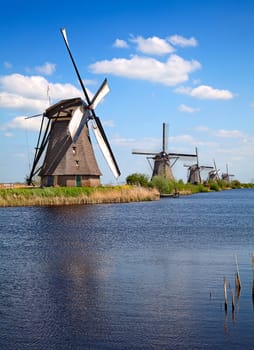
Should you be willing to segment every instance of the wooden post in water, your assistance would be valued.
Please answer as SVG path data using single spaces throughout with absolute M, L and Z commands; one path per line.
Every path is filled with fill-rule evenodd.
M 239 298 L 240 295 L 241 285 L 239 270 L 237 258 L 237 254 L 235 257 L 236 261 L 236 275 L 235 279 L 236 293 L 237 297 Z
M 252 295 L 253 309 L 254 307 L 254 280 L 253 278 L 252 291 Z
M 227 314 L 227 288 L 226 283 L 226 279 L 224 276 L 224 309 Z
M 234 291 L 232 288 L 232 313 L 234 313 L 235 308 L 234 295 Z
M 253 277 L 252 292 L 252 296 L 253 304 L 254 306 L 254 254 L 252 254 L 252 263 Z

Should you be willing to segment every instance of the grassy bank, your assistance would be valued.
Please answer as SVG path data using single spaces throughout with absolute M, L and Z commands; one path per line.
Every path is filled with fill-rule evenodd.
M 211 180 L 198 184 L 184 183 L 183 180 L 178 180 L 180 181 L 170 179 L 160 176 L 154 176 L 150 181 L 148 176 L 144 174 L 136 173 L 129 175 L 126 179 L 127 184 L 138 185 L 146 187 L 156 188 L 160 193 L 165 195 L 169 194 L 179 193 L 180 195 L 184 195 L 197 193 L 204 192 L 217 191 L 233 189 L 250 188 L 254 188 L 254 183 L 249 183 L 245 184 L 241 183 L 237 180 L 234 180 L 229 182 L 219 179 L 215 181 L 211 181 Z
M 145 188 L 134 186 L 125 185 L 122 186 L 90 188 L 78 187 L 73 188 L 69 187 L 47 188 L 27 188 L 5 189 L 0 189 L 0 207 L 15 206 L 48 206 L 63 205 L 86 204 L 113 203 L 158 200 L 159 198 L 159 192 L 155 189 Z

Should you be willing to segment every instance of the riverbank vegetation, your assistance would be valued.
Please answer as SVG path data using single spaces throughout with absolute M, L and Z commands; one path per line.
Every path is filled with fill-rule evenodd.
M 177 180 L 169 180 L 161 176 L 154 176 L 150 181 L 148 176 L 144 174 L 135 173 L 130 175 L 126 178 L 127 184 L 157 189 L 161 194 L 173 194 L 177 193 L 181 195 L 192 194 L 201 192 L 218 191 L 230 189 L 250 188 L 254 188 L 254 183 L 242 184 L 238 180 L 234 180 L 229 182 L 219 179 L 216 181 L 211 181 L 211 180 L 198 184 L 183 183 L 183 180 L 175 181 Z
M 89 204 L 110 203 L 118 203 L 144 201 L 159 200 L 160 195 L 188 195 L 201 192 L 218 191 L 230 189 L 250 188 L 254 188 L 254 183 L 243 184 L 236 180 L 228 182 L 222 180 L 212 181 L 208 181 L 201 184 L 195 184 L 185 183 L 181 180 L 178 181 L 165 179 L 164 177 L 156 176 L 151 180 L 144 174 L 135 173 L 130 175 L 126 178 L 126 185 L 116 186 L 84 187 L 47 187 L 43 188 L 37 187 L 28 187 L 20 184 L 16 187 L 4 188 L 0 189 L 0 207 L 15 206 L 44 206 L 67 205 Z
M 117 203 L 142 201 L 159 200 L 159 192 L 156 188 L 126 185 L 122 186 L 103 186 L 94 188 L 90 187 L 53 187 L 41 188 L 35 187 L 0 189 L 0 207 L 13 206 L 46 206 L 65 205 L 84 204 Z

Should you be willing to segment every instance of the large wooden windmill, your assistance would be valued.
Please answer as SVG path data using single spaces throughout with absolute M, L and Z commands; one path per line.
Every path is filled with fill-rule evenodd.
M 178 159 L 195 158 L 197 154 L 169 153 L 167 149 L 168 133 L 168 124 L 164 123 L 163 122 L 162 149 L 160 152 L 138 151 L 132 151 L 132 154 L 142 155 L 146 155 L 150 165 L 153 171 L 152 178 L 155 176 L 160 176 L 164 177 L 168 179 L 174 179 L 172 168 Z M 151 159 L 154 162 L 151 165 Z
M 121 174 L 99 118 L 95 113 L 95 108 L 98 104 L 109 91 L 106 78 L 98 91 L 91 101 L 88 95 L 70 50 L 65 29 L 60 29 L 67 49 L 81 86 L 85 97 L 85 101 L 78 97 L 61 101 L 51 106 L 43 113 L 40 130 L 33 162 L 30 174 L 27 180 L 28 184 L 31 184 L 35 175 L 38 174 L 41 178 L 41 186 L 99 186 L 101 173 L 98 166 L 93 149 L 89 133 L 89 128 L 93 129 L 95 136 L 105 158 L 111 170 L 116 178 Z M 42 165 L 38 165 L 43 155 L 44 157 Z
M 185 165 L 183 166 L 188 167 L 187 182 L 190 183 L 194 184 L 198 184 L 202 182 L 201 177 L 201 171 L 206 170 L 213 169 L 213 167 L 211 166 L 201 166 L 199 165 L 198 150 L 196 146 L 196 151 L 197 163 L 190 165 Z

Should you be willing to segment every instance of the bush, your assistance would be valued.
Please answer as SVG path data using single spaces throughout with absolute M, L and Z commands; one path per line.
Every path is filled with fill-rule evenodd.
M 209 182 L 210 190 L 213 191 L 220 191 L 220 187 L 218 183 L 216 182 Z
M 208 192 L 208 189 L 205 185 L 201 184 L 196 184 L 198 185 L 194 185 L 192 188 L 192 192 L 195 193 L 195 192 L 197 193 Z
M 148 175 L 143 174 L 139 173 L 134 173 L 126 177 L 126 183 L 130 185 L 134 185 L 138 186 L 147 187 L 149 186 L 149 179 Z
M 161 194 L 167 194 L 171 193 L 169 183 L 169 181 L 165 178 L 161 176 L 154 176 L 152 179 L 151 183 L 152 187 L 157 189 Z
M 179 191 L 179 186 L 182 190 L 183 185 L 184 186 L 181 182 L 181 179 L 178 184 L 175 180 L 171 180 L 167 179 L 162 176 L 155 176 L 152 178 L 151 185 L 152 187 L 157 189 L 161 194 L 171 194 Z
M 234 189 L 238 189 L 242 187 L 240 182 L 237 180 L 233 180 L 231 183 L 231 188 Z
M 178 190 L 179 191 L 184 191 L 186 189 L 186 185 L 182 179 L 181 179 L 176 183 L 174 180 L 174 185 Z

